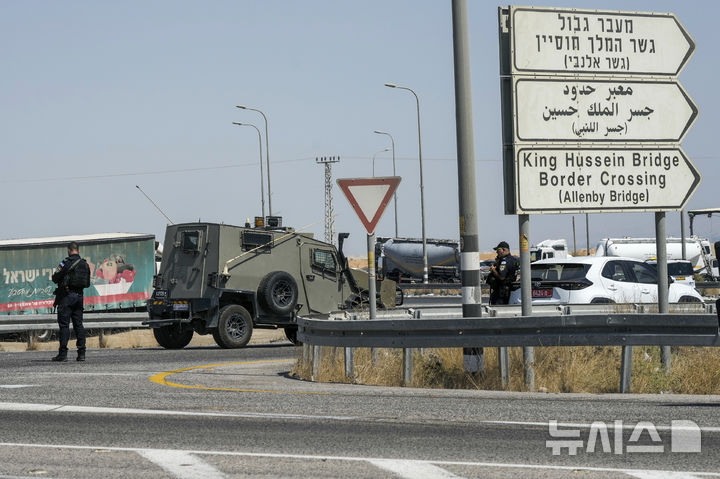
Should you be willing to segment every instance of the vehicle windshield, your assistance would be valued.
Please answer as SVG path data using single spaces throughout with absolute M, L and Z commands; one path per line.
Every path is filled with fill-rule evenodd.
M 563 281 L 584 279 L 591 265 L 579 263 L 554 263 L 550 264 L 534 264 L 531 266 L 532 274 L 532 280 L 545 280 L 552 281 L 559 280 Z
M 682 262 L 680 263 L 668 263 L 667 267 L 669 275 L 674 276 L 693 276 L 693 269 L 691 263 L 686 263 Z

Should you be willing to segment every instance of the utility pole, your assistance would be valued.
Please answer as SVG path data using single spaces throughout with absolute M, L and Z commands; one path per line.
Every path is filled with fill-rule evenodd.
M 324 200 L 325 206 L 325 242 L 332 244 L 334 239 L 334 215 L 332 203 L 332 174 L 331 170 L 332 164 L 340 161 L 340 156 L 336 157 L 328 157 L 316 158 L 316 164 L 324 164 L 325 190 L 325 196 Z

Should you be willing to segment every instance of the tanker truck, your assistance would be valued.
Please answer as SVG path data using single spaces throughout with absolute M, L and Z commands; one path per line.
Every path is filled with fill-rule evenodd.
M 423 282 L 423 248 L 422 239 L 416 238 L 388 238 L 378 237 L 375 248 L 376 269 L 379 277 L 390 279 L 399 283 L 418 282 Z M 440 239 L 426 239 L 426 243 L 428 270 L 428 278 L 430 282 L 460 282 L 460 260 L 459 245 L 457 241 Z
M 622 238 L 606 238 L 597 243 L 595 256 L 620 256 L 640 259 L 645 261 L 657 259 L 656 238 L 637 238 L 626 237 Z M 713 281 L 720 278 L 720 272 L 718 268 L 718 261 L 712 252 L 708 239 L 692 236 L 685 239 L 686 259 L 692 263 L 694 274 L 701 275 L 706 281 Z M 682 238 L 667 237 L 667 260 L 682 260 Z

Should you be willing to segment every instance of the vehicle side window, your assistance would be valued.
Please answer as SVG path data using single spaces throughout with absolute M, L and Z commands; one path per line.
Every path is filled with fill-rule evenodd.
M 337 263 L 335 257 L 334 253 L 330 251 L 318 249 L 314 249 L 312 252 L 312 265 L 316 267 L 326 271 L 335 272 Z
M 621 262 L 615 261 L 609 261 L 605 266 L 602 271 L 602 276 L 608 279 L 621 282 L 625 282 L 629 281 L 626 276 L 623 266 Z
M 200 245 L 200 231 L 183 231 L 181 237 L 181 244 L 183 252 L 195 252 L 199 251 Z
M 656 271 L 651 267 L 643 263 L 637 263 L 631 262 L 627 265 L 629 265 L 635 277 L 636 282 L 646 284 L 653 284 L 657 283 L 657 278 Z

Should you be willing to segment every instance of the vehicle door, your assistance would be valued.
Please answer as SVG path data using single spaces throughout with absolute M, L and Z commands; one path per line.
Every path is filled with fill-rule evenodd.
M 638 291 L 639 302 L 646 303 L 657 302 L 658 293 L 657 280 L 657 273 L 656 269 L 649 265 L 641 262 L 626 261 L 626 266 L 630 269 L 635 286 Z
M 305 292 L 305 298 L 303 298 L 311 313 L 327 314 L 334 311 L 338 311 L 343 299 L 343 283 L 338 258 L 334 248 L 313 244 L 304 244 L 301 253 L 301 266 L 302 280 Z
M 173 246 L 173 253 L 164 272 L 171 298 L 197 298 L 202 296 L 205 285 L 204 274 L 207 239 L 207 225 L 194 225 L 189 227 L 178 228 Z
M 611 260 L 606 263 L 601 272 L 601 282 L 608 295 L 608 298 L 612 299 L 615 303 L 632 303 L 640 301 L 640 292 L 637 284 L 633 280 L 632 272 L 625 263 L 625 261 L 619 260 Z

